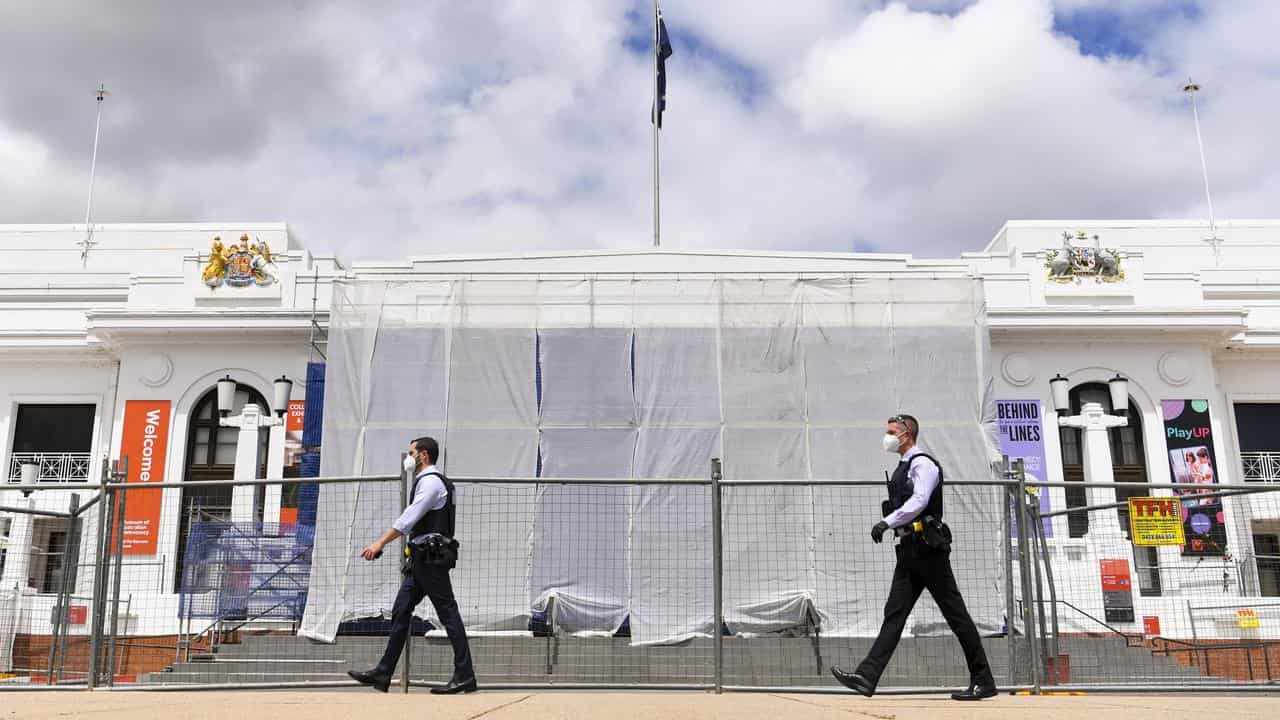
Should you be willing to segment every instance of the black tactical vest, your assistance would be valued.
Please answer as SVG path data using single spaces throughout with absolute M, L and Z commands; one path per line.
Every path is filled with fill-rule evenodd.
M 943 514 L 943 471 L 939 462 L 929 454 L 921 452 L 908 459 L 901 460 L 890 479 L 889 490 L 891 511 L 895 511 L 903 506 L 912 495 L 914 488 L 909 476 L 909 469 L 912 462 L 922 459 L 934 463 L 938 470 L 938 483 L 918 519 L 929 515 L 941 521 Z
M 450 538 L 454 537 L 455 527 L 454 485 L 444 474 L 437 472 L 427 473 L 439 477 L 445 487 L 447 495 L 445 504 L 441 509 L 430 510 L 411 528 L 410 540 L 429 533 L 438 533 Z M 411 505 L 416 495 L 420 478 L 415 478 L 414 491 L 410 501 Z

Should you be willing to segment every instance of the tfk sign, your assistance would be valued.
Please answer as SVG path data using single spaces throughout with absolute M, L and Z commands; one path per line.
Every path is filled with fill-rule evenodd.
M 170 401 L 128 400 L 125 407 L 123 436 L 120 451 L 121 458 L 128 458 L 127 482 L 145 484 L 163 482 L 170 420 Z M 152 555 L 156 553 L 161 509 L 162 489 L 150 490 L 132 490 L 119 494 L 124 498 L 125 510 L 123 545 L 123 554 L 140 555 Z

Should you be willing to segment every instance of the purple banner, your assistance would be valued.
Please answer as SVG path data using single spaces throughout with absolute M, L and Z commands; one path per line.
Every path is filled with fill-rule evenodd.
M 1022 458 L 1027 482 L 1041 482 L 1047 480 L 1042 419 L 1042 408 L 1040 400 L 997 400 L 996 404 L 997 422 L 1001 451 L 1012 460 Z M 1040 509 L 1043 514 L 1049 512 L 1050 506 L 1048 488 L 1040 488 Z M 1052 519 L 1043 519 L 1044 537 L 1052 537 Z

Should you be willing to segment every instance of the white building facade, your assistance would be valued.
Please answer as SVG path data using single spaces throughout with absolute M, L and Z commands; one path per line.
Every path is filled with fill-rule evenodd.
M 284 224 L 103 225 L 85 242 L 83 226 L 0 226 L 0 453 L 5 482 L 20 481 L 23 463 L 36 462 L 39 483 L 59 488 L 30 494 L 0 489 L 0 506 L 65 512 L 75 491 L 87 502 L 105 459 L 118 459 L 131 431 L 128 408 L 160 408 L 164 451 L 149 467 L 165 481 L 191 482 L 193 490 L 166 489 L 141 541 L 147 550 L 128 555 L 122 590 L 137 600 L 129 634 L 176 635 L 181 537 L 191 519 L 230 511 L 230 495 L 197 490 L 200 479 L 230 479 L 235 470 L 238 430 L 217 427 L 216 381 L 230 375 L 239 385 L 233 415 L 247 402 L 274 413 L 272 380 L 284 374 L 294 380 L 293 399 L 302 399 L 306 362 L 319 359 L 315 329 L 326 327 L 334 280 L 415 278 L 433 275 L 756 274 L 808 276 L 868 273 L 919 277 L 969 275 L 982 281 L 995 401 L 1040 403 L 1044 481 L 1090 479 L 1078 430 L 1057 431 L 1049 382 L 1057 374 L 1069 379 L 1074 413 L 1086 402 L 1104 400 L 1107 381 L 1118 374 L 1129 380 L 1130 425 L 1110 432 L 1115 480 L 1157 483 L 1189 481 L 1177 457 L 1196 443 L 1170 444 L 1171 407 L 1195 408 L 1208 423 L 1214 481 L 1223 486 L 1280 482 L 1280 220 L 1220 224 L 1221 242 L 1206 242 L 1204 224 L 1169 222 L 1016 221 L 1008 223 L 982 251 L 942 260 L 919 260 L 906 255 L 627 251 L 498 256 L 442 256 L 345 266 L 335 258 L 308 254 Z M 1115 531 L 1122 516 L 1090 512 L 1088 524 L 1061 514 L 1047 523 L 1060 593 L 1082 613 L 1062 612 L 1067 627 L 1096 631 L 1084 612 L 1126 631 L 1142 630 L 1144 617 L 1163 618 L 1166 629 L 1196 622 L 1188 598 L 1280 597 L 1280 501 L 1232 503 L 1221 519 L 1223 543 L 1188 556 L 1177 546 L 1134 550 L 1120 537 L 1110 545 L 1089 542 L 1088 535 Z M 45 634 L 59 577 L 60 520 L 21 513 L 0 513 L 4 552 L 0 589 L 27 594 L 32 605 L 17 633 Z M 259 280 L 210 287 L 205 274 L 215 236 L 229 247 L 240 239 L 269 248 Z M 1133 599 L 1128 609 L 1103 606 L 1103 559 L 1129 562 Z M 1115 496 L 1051 488 L 1041 507 L 1050 512 Z M 1209 613 L 1196 633 L 1224 635 L 1236 618 Z M 269 433 L 263 430 L 253 474 L 268 472 Z M 1064 271 L 1052 261 L 1072 254 L 1080 261 Z M 245 251 L 244 263 L 265 253 Z M 1064 250 L 1063 232 L 1077 251 Z

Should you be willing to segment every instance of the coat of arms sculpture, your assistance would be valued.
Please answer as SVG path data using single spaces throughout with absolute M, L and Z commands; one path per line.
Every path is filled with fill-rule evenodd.
M 217 288 L 224 285 L 231 287 L 270 286 L 278 281 L 278 269 L 273 261 L 269 246 L 258 238 L 250 245 L 247 234 L 243 234 L 238 243 L 233 242 L 224 247 L 220 237 L 215 237 L 212 243 L 210 256 L 203 270 L 202 280 L 209 288 Z
M 1063 232 L 1063 247 L 1058 250 L 1049 250 L 1046 256 L 1046 266 L 1049 280 L 1062 283 L 1077 282 L 1086 276 L 1102 282 L 1117 282 L 1125 279 L 1120 252 L 1112 248 L 1101 248 L 1098 235 L 1093 235 L 1094 247 L 1072 244 L 1072 234 Z M 1088 239 L 1083 231 L 1078 231 L 1073 239 L 1083 241 Z

